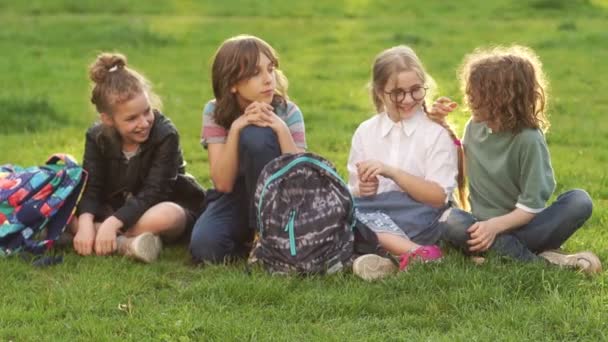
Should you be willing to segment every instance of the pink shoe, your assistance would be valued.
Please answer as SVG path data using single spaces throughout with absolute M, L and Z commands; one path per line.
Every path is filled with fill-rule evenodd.
M 443 255 L 441 249 L 436 245 L 428 245 L 419 247 L 413 251 L 404 254 L 400 256 L 400 265 L 399 269 L 402 271 L 406 269 L 410 261 L 414 261 L 418 259 L 423 262 L 437 261 L 441 259 Z

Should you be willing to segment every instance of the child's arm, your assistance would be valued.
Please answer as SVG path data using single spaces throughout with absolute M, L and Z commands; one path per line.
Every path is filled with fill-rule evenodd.
M 534 218 L 536 214 L 528 212 L 518 208 L 517 208 L 509 213 L 501 216 L 495 217 L 485 221 L 479 221 L 473 224 L 467 231 L 470 235 L 471 239 L 467 242 L 470 245 L 469 250 L 472 252 L 481 252 L 485 251 L 491 247 L 497 235 L 516 229 L 527 224 Z
M 117 249 L 117 243 L 116 239 L 118 231 L 124 226 L 123 221 L 119 220 L 116 216 L 110 216 L 101 224 L 95 236 L 95 253 L 98 255 L 109 255 Z
M 403 170 L 388 165 L 376 160 L 368 160 L 360 163 L 358 168 L 360 175 L 360 179 L 366 180 L 370 180 L 375 177 L 382 176 L 393 180 L 403 191 L 407 193 L 413 198 L 418 201 L 438 208 L 445 205 L 446 195 L 443 188 L 433 181 L 428 181 L 420 177 L 414 176 Z
M 415 176 L 399 168 L 384 164 L 378 161 L 367 161 L 361 164 L 360 170 L 364 179 L 374 176 L 380 175 L 391 179 L 405 192 L 409 194 L 412 198 L 418 201 L 437 208 L 445 206 L 447 197 L 456 186 L 456 177 L 458 170 L 458 163 L 457 150 L 447 131 L 443 130 L 428 145 L 430 146 L 426 152 L 426 159 L 423 166 L 424 173 L 424 177 Z
M 74 237 L 73 244 L 75 250 L 78 254 L 83 255 L 89 255 L 93 252 L 93 248 L 95 237 L 94 215 L 90 213 L 84 213 L 77 217 L 77 225 L 78 229 Z
M 218 191 L 226 193 L 232 192 L 234 184 L 238 174 L 239 162 L 239 142 L 241 131 L 246 127 L 250 125 L 261 127 L 271 127 L 273 123 L 272 117 L 268 114 L 264 108 L 269 105 L 258 102 L 253 102 L 245 109 L 244 113 L 233 122 L 227 133 L 226 140 L 221 143 L 208 143 L 208 156 L 210 168 L 210 174 L 215 187 Z M 277 132 L 280 144 L 281 138 Z M 283 121 L 279 117 L 278 121 Z
M 447 116 L 458 107 L 458 104 L 447 97 L 439 97 L 432 105 L 431 109 L 428 113 L 428 117 L 432 120 L 436 122 L 441 122 L 445 121 Z
M 303 150 L 297 147 L 294 141 L 290 131 L 288 127 L 282 119 L 280 119 L 275 113 L 275 118 L 270 126 L 273 130 L 277 136 L 280 148 L 282 154 L 289 153 L 294 153 L 303 152 Z
M 266 104 L 266 113 L 270 119 L 270 126 L 277 136 L 281 151 L 281 153 L 294 153 L 305 152 L 306 147 L 305 128 L 302 114 L 299 108 L 293 103 L 289 102 L 287 105 L 287 112 L 285 121 L 273 112 L 272 106 Z
M 446 201 L 446 195 L 443 188 L 433 181 L 426 180 L 420 177 L 414 176 L 408 173 L 407 172 L 391 166 L 385 165 L 386 169 L 385 168 L 384 176 L 393 180 L 396 184 L 413 198 L 418 201 L 437 208 L 445 206 Z
M 168 200 L 173 192 L 178 175 L 178 171 L 181 166 L 180 161 L 181 150 L 179 146 L 179 138 L 177 132 L 166 135 L 161 142 L 155 148 L 154 157 L 148 170 L 137 170 L 140 172 L 146 172 L 141 189 L 135 194 L 127 198 L 123 206 L 114 212 L 113 216 L 105 220 L 99 230 L 109 227 L 117 230 L 118 220 L 120 225 L 119 229 L 127 229 L 134 225 L 147 210 L 160 202 Z M 114 217 L 117 220 L 109 220 Z
M 361 196 L 359 185 L 360 181 L 358 171 L 358 165 L 365 157 L 363 148 L 363 144 L 359 132 L 358 128 L 353 135 L 351 143 L 351 147 L 347 164 L 348 178 L 348 187 L 350 191 L 353 195 L 357 197 Z
M 238 147 L 240 131 L 238 124 L 235 122 L 230 129 L 225 143 L 209 144 L 208 147 L 208 156 L 210 171 L 210 175 L 214 185 L 215 189 L 221 192 L 228 193 L 232 192 L 234 184 L 238 171 Z
M 86 133 L 85 142 L 85 150 L 83 158 L 83 167 L 87 172 L 87 182 L 81 199 L 78 205 L 78 216 L 88 213 L 94 216 L 99 214 L 101 206 L 102 192 L 105 183 L 104 172 L 104 166 L 105 162 L 103 157 L 96 142 L 98 133 L 96 129 L 91 129 Z

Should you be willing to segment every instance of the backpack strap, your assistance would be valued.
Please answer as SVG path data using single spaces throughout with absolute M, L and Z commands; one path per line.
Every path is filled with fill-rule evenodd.
M 80 167 L 80 166 L 77 162 L 74 157 L 68 154 L 57 153 L 52 155 L 51 155 L 46 162 L 47 165 L 55 165 L 59 163 L 59 162 L 63 162 L 63 164 L 70 168 Z

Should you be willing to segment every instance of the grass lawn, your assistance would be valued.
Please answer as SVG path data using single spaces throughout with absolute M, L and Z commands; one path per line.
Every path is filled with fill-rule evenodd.
M 164 101 L 164 111 L 177 124 L 189 171 L 209 188 L 207 156 L 199 144 L 202 106 L 211 98 L 210 71 L 211 56 L 224 39 L 242 33 L 258 35 L 275 47 L 290 83 L 290 96 L 304 112 L 309 149 L 332 160 L 344 176 L 352 132 L 374 111 L 365 89 L 374 56 L 383 49 L 400 43 L 413 46 L 439 85 L 439 93 L 462 101 L 455 73 L 465 54 L 482 45 L 519 43 L 531 46 L 539 53 L 551 82 L 550 115 L 552 127 L 547 137 L 558 184 L 556 194 L 575 187 L 588 190 L 595 203 L 593 218 L 563 247 L 570 251 L 593 249 L 608 265 L 608 122 L 603 118 L 608 110 L 608 81 L 608 0 L 458 1 L 339 0 L 318 2 L 266 0 L 188 1 L 152 0 L 148 1 L 0 0 L 0 164 L 40 165 L 50 153 L 61 151 L 82 157 L 85 130 L 95 119 L 86 67 L 100 51 L 120 51 L 128 56 L 130 64 L 147 75 Z M 196 268 L 189 266 L 186 245 L 168 247 L 157 264 L 144 266 L 119 257 L 79 257 L 69 250 L 62 265 L 39 270 L 16 258 L 0 261 L 0 340 L 248 340 L 608 340 L 608 273 L 591 278 L 575 272 L 538 265 L 524 265 L 496 258 L 478 267 L 452 250 L 441 264 L 415 265 L 411 270 L 382 282 L 366 283 L 349 274 L 307 279 L 271 277 L 259 269 L 248 275 L 242 264 Z M 450 117 L 461 133 L 468 113 L 459 111 Z

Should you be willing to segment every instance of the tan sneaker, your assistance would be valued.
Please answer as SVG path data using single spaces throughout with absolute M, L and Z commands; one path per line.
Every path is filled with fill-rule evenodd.
M 162 249 L 162 242 L 159 237 L 151 233 L 147 232 L 132 238 L 119 237 L 117 242 L 119 243 L 118 249 L 120 253 L 145 263 L 152 263 L 157 259 Z
M 586 251 L 568 255 L 559 250 L 549 250 L 538 254 L 538 255 L 553 264 L 565 267 L 577 268 L 586 273 L 591 274 L 600 273 L 602 270 L 601 262 L 595 254 L 589 251 Z
M 397 272 L 398 268 L 391 260 L 374 254 L 368 254 L 358 257 L 353 264 L 353 273 L 364 280 L 369 281 L 380 279 Z

